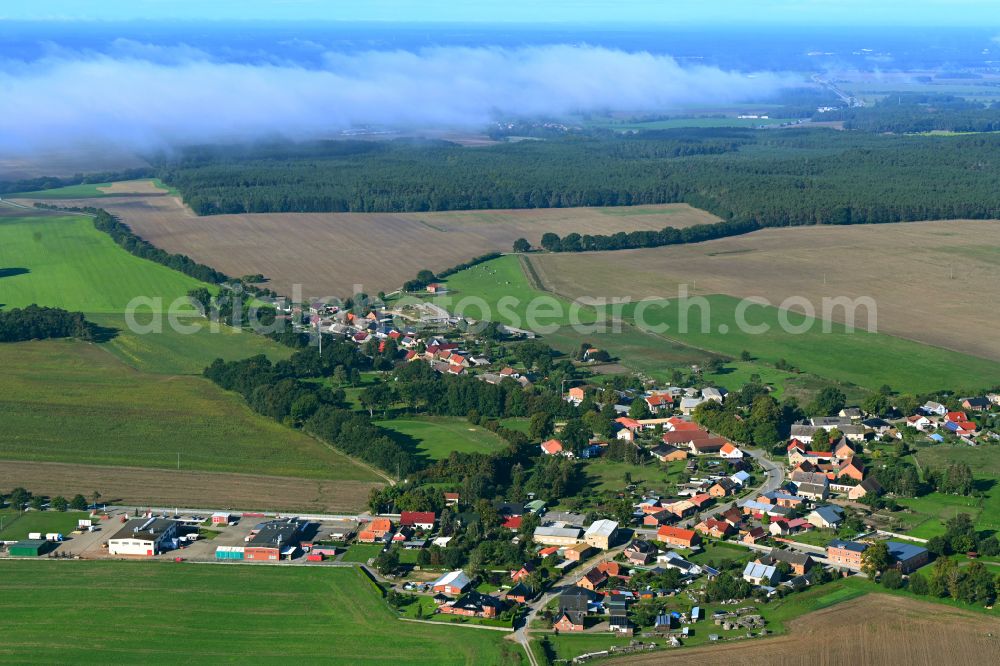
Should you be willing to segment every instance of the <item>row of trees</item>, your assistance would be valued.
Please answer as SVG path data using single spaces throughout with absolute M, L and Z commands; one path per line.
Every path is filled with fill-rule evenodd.
M 29 340 L 72 337 L 87 340 L 104 340 L 110 335 L 109 331 L 86 320 L 82 312 L 71 312 L 58 308 L 42 307 L 34 304 L 21 309 L 0 310 L 0 342 L 13 342 Z
M 0 494 L 0 500 L 5 501 L 12 508 L 18 511 L 22 511 L 29 507 L 37 511 L 43 511 L 47 504 L 51 509 L 63 512 L 68 510 L 83 511 L 88 508 L 87 499 L 81 494 L 77 494 L 68 500 L 61 495 L 50 498 L 43 495 L 37 495 L 22 487 L 16 487 L 6 497 Z M 95 503 L 100 497 L 100 493 L 93 493 Z

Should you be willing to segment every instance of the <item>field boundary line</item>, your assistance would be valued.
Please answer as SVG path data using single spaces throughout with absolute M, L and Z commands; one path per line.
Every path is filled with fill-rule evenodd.
M 460 627 L 476 629 L 497 631 L 511 634 L 514 630 L 512 628 L 496 627 L 473 624 L 444 622 L 398 617 L 399 621 L 450 627 Z

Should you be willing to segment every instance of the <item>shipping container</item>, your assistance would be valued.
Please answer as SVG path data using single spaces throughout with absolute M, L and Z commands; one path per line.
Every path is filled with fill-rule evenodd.
M 307 556 L 307 561 L 314 562 L 320 562 L 324 560 L 324 554 L 311 554 Z

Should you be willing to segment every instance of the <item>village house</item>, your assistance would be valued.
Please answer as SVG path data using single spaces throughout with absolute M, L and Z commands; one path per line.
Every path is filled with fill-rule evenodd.
M 913 427 L 919 431 L 924 432 L 936 429 L 936 423 L 926 416 L 924 415 L 914 415 L 907 418 L 907 425 Z
M 401 514 L 400 525 L 404 527 L 409 527 L 422 530 L 433 530 L 437 518 L 433 512 L 417 512 L 403 511 Z
M 518 582 L 516 585 L 504 593 L 504 599 L 511 602 L 522 603 L 522 604 L 526 603 L 535 596 L 533 589 L 523 582 Z
M 553 628 L 560 632 L 583 632 L 585 627 L 584 622 L 586 613 L 582 611 L 564 610 L 557 615 L 553 624 Z
M 719 454 L 721 458 L 728 459 L 741 459 L 744 457 L 744 453 L 737 447 L 731 443 L 727 442 L 721 447 Z
M 826 554 L 828 561 L 835 566 L 844 567 L 855 570 L 860 570 L 862 562 L 862 553 L 868 548 L 867 544 L 856 542 L 841 540 L 840 539 L 829 542 Z
M 873 477 L 869 477 L 849 490 L 847 494 L 849 499 L 856 501 L 872 493 L 876 496 L 883 494 L 884 490 L 877 480 Z
M 762 526 L 756 526 L 747 531 L 747 532 L 741 539 L 742 542 L 748 544 L 755 544 L 769 536 Z
M 564 454 L 564 449 L 560 441 L 555 439 L 551 439 L 544 442 L 540 445 L 542 452 L 547 455 L 555 455 Z
M 567 393 L 566 400 L 578 407 L 585 399 L 585 387 L 571 387 Z
M 776 565 L 781 562 L 785 562 L 791 567 L 791 571 L 796 575 L 803 575 L 809 571 L 815 564 L 814 560 L 807 554 L 791 550 L 777 549 L 772 549 L 765 557 L 758 558 L 757 562 Z
M 586 590 L 595 591 L 608 580 L 608 575 L 596 567 L 590 570 L 576 582 L 576 585 Z
M 714 518 L 710 518 L 701 522 L 695 526 L 695 530 L 700 533 L 718 539 L 723 539 L 735 531 L 733 527 L 728 522 Z
M 774 566 L 762 564 L 755 562 L 748 562 L 742 575 L 743 579 L 752 584 L 762 586 L 775 586 L 781 579 L 781 575 Z
M 669 462 L 679 460 L 683 460 L 687 458 L 689 454 L 686 450 L 678 448 L 674 446 L 665 444 L 660 444 L 649 451 L 650 454 L 662 462 Z
M 863 462 L 857 458 L 853 457 L 847 459 L 842 462 L 837 472 L 837 476 L 849 478 L 859 482 L 863 480 L 865 475 L 865 467 Z
M 663 525 L 657 531 L 657 539 L 669 546 L 675 547 L 690 548 L 701 541 L 698 534 L 692 530 L 688 530 L 671 526 Z
M 469 617 L 496 618 L 503 609 L 503 602 L 499 599 L 490 595 L 483 594 L 475 590 L 471 590 L 454 601 L 447 602 L 438 608 L 442 613 Z
M 722 478 L 709 488 L 709 496 L 717 498 L 727 496 L 734 493 L 737 489 L 737 485 L 729 478 Z
M 714 436 L 703 439 L 695 440 L 690 443 L 690 450 L 693 455 L 703 455 L 718 454 L 721 450 L 728 442 L 723 438 Z
M 587 542 L 581 542 L 573 545 L 564 547 L 562 551 L 562 555 L 565 560 L 572 562 L 578 562 L 583 560 L 589 556 L 593 549 Z
M 527 578 L 536 568 L 533 563 L 528 562 L 518 569 L 510 572 L 510 577 L 512 581 L 517 582 Z
M 387 518 L 376 518 L 367 524 L 358 534 L 357 540 L 362 543 L 374 543 L 380 541 L 388 541 L 388 535 L 390 535 L 393 529 L 391 520 Z
M 924 414 L 929 415 L 944 416 L 948 411 L 946 407 L 938 402 L 929 401 L 920 407 L 920 409 Z
M 839 526 L 844 518 L 844 511 L 841 507 L 833 505 L 824 505 L 816 508 L 808 514 L 807 519 L 809 523 L 819 528 L 835 528 Z
M 644 397 L 644 399 L 650 412 L 655 414 L 663 410 L 669 410 L 673 408 L 673 398 L 667 394 L 659 394 L 659 393 Z

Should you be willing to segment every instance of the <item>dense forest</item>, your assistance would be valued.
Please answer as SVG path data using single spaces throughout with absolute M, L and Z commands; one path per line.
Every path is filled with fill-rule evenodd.
M 730 231 L 788 225 L 878 223 L 941 218 L 990 218 L 1000 216 L 1000 169 L 996 168 L 1000 136 L 989 134 L 950 137 L 892 136 L 810 129 L 762 131 L 731 129 L 686 129 L 611 136 L 574 136 L 545 141 L 528 141 L 471 149 L 443 142 L 401 141 L 373 142 L 337 142 L 231 149 L 214 147 L 191 150 L 175 162 L 161 164 L 161 178 L 182 191 L 186 200 L 199 214 L 294 211 L 406 211 L 618 205 L 684 202 L 711 212 L 735 225 Z M 681 232 L 663 231 L 665 239 Z
M 845 128 L 868 132 L 915 133 L 938 131 L 963 132 L 991 132 L 1000 131 L 1000 104 L 985 104 L 950 95 L 911 93 L 889 94 L 873 106 L 851 108 L 817 115 L 816 120 L 844 120 Z
M 67 311 L 59 308 L 43 307 L 34 304 L 23 308 L 15 308 L 7 310 L 0 310 L 0 342 L 11 342 L 55 338 L 66 338 L 71 337 L 86 340 L 106 340 L 111 332 L 90 322 L 86 321 L 83 313 Z

